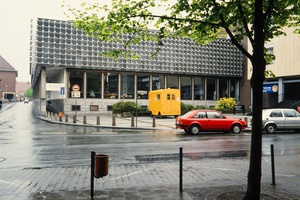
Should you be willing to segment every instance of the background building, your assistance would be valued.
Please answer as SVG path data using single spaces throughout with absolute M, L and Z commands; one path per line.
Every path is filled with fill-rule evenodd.
M 40 18 L 36 21 L 32 21 L 30 70 L 32 79 L 32 86 L 34 93 L 34 102 L 35 110 L 42 114 L 46 111 L 47 101 L 54 108 L 67 114 L 75 112 L 81 112 L 108 111 L 115 102 L 122 100 L 134 101 L 139 99 L 139 104 L 147 106 L 147 95 L 140 95 L 138 91 L 148 91 L 167 88 L 177 88 L 181 90 L 181 100 L 187 104 L 207 106 L 214 106 L 220 97 L 234 97 L 239 104 L 240 102 L 241 81 L 244 74 L 243 67 L 243 57 L 240 51 L 227 39 L 220 39 L 202 47 L 188 39 L 169 38 L 165 40 L 160 52 L 156 58 L 150 58 L 158 46 L 155 42 L 145 42 L 127 47 L 132 53 L 140 55 L 140 59 L 130 59 L 120 58 L 116 60 L 99 55 L 99 52 L 122 49 L 124 48 L 122 43 L 104 42 L 92 37 L 87 36 L 80 30 L 72 28 L 71 22 Z M 135 36 L 123 34 L 121 38 L 128 40 Z
M 288 107 L 295 108 L 300 105 L 300 94 L 299 90 L 300 86 L 300 40 L 299 35 L 292 33 L 296 28 L 284 28 L 283 32 L 286 32 L 286 36 L 276 37 L 266 44 L 268 51 L 274 54 L 276 58 L 272 63 L 267 65 L 266 69 L 270 70 L 274 73 L 275 77 L 270 77 L 265 79 L 264 85 L 263 106 L 264 108 L 275 107 Z M 251 70 L 251 66 L 249 64 L 248 69 L 249 74 L 248 79 L 250 79 Z
M 0 54 L 0 100 L 9 101 L 10 101 L 15 99 L 16 83 L 16 77 L 18 77 L 18 72 L 3 58 Z

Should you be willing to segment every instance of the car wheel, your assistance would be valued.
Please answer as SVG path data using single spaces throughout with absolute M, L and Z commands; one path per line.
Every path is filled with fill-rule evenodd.
M 266 125 L 265 129 L 267 133 L 271 134 L 275 132 L 276 131 L 276 127 L 275 124 L 269 124 L 267 125 Z
M 231 132 L 237 134 L 241 132 L 241 126 L 238 124 L 234 124 L 231 129 Z
M 189 131 L 191 134 L 195 134 L 195 135 L 199 133 L 200 131 L 200 126 L 198 125 L 192 125 L 189 130 Z

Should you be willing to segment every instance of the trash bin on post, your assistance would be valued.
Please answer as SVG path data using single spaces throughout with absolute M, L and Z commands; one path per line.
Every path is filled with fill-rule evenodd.
M 94 176 L 97 178 L 101 178 L 107 175 L 108 173 L 108 168 L 109 156 L 104 154 L 97 154 L 99 155 L 95 155 L 95 165 Z

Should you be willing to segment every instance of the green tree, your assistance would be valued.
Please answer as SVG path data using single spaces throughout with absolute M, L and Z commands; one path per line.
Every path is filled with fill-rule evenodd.
M 33 92 L 32 88 L 28 88 L 24 93 L 24 96 L 28 98 L 32 98 L 33 96 Z
M 300 1 L 294 0 L 226 0 L 179 0 L 175 1 L 163 0 L 112 0 L 111 5 L 89 5 L 82 3 L 84 10 L 79 10 L 69 7 L 69 11 L 75 16 L 74 26 L 83 30 L 88 34 L 105 41 L 114 41 L 123 42 L 124 46 L 120 49 L 112 52 L 106 52 L 107 56 L 112 56 L 116 58 L 120 56 L 126 57 L 130 56 L 139 57 L 126 50 L 126 46 L 138 43 L 144 40 L 148 41 L 153 40 L 157 42 L 157 53 L 163 42 L 163 38 L 168 37 L 174 37 L 189 38 L 201 44 L 206 44 L 225 34 L 229 36 L 233 44 L 248 58 L 252 65 L 252 71 L 251 84 L 253 92 L 253 114 L 251 144 L 250 164 L 248 174 L 248 184 L 246 193 L 244 199 L 260 200 L 262 141 L 262 100 L 263 82 L 265 78 L 265 73 L 266 65 L 270 57 L 266 53 L 265 43 L 269 41 L 273 38 L 285 34 L 282 27 L 299 27 L 300 21 Z M 118 34 L 128 34 L 131 36 L 129 40 L 123 40 Z M 153 25 L 158 31 L 154 32 L 147 29 Z M 243 44 L 248 41 L 251 48 L 247 49 Z M 295 32 L 300 33 L 299 29 L 295 28 Z

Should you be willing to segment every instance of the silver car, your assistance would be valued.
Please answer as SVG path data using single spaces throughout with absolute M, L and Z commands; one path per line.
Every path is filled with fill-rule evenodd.
M 268 133 L 275 133 L 276 130 L 295 130 L 300 129 L 300 115 L 296 110 L 292 109 L 282 108 L 278 108 L 280 109 L 264 109 L 263 112 L 262 117 L 262 121 L 263 129 Z

